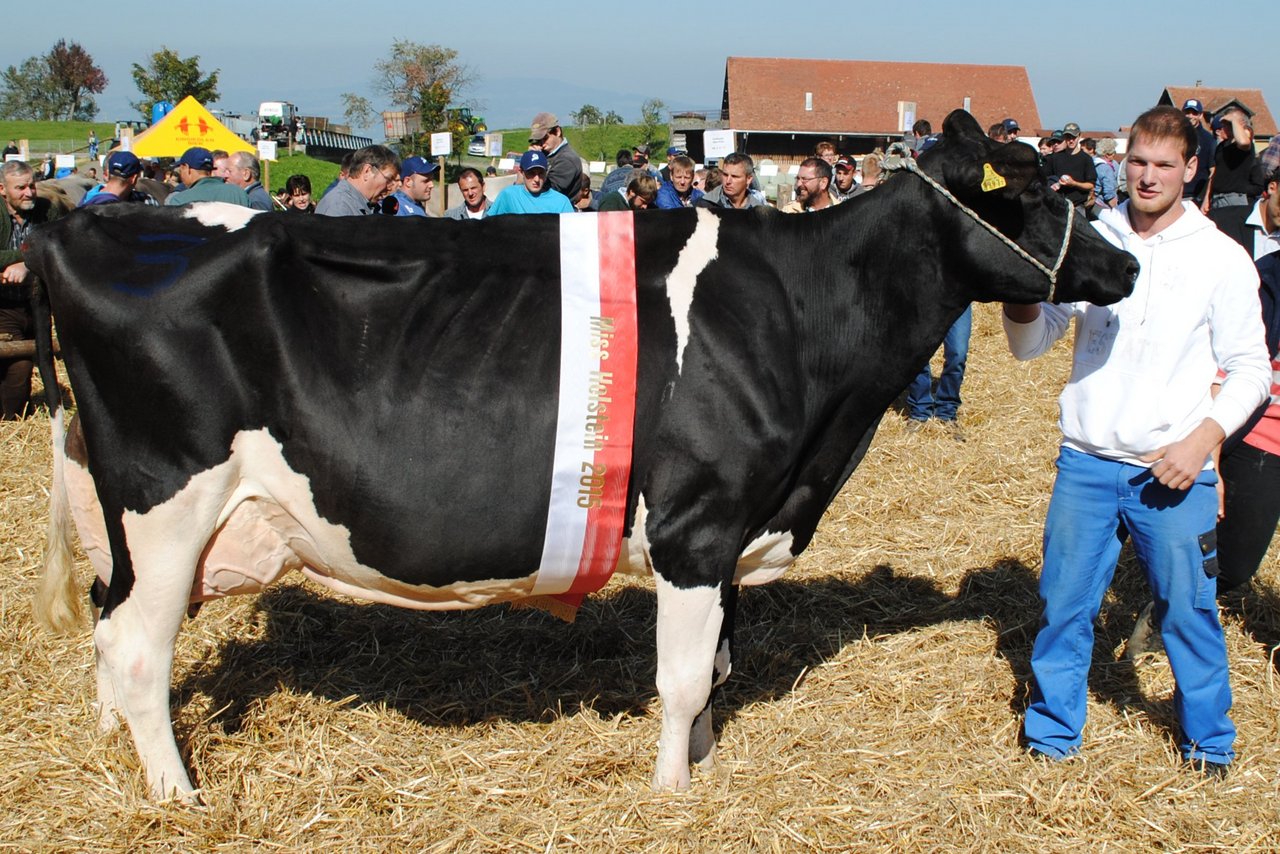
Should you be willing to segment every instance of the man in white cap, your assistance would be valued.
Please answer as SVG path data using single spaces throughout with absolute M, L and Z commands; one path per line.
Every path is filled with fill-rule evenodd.
M 531 145 L 545 154 L 548 162 L 546 178 L 549 186 L 571 200 L 576 200 L 581 196 L 583 185 L 590 180 L 582 168 L 582 160 L 575 150 L 569 145 L 555 115 L 546 111 L 536 115 L 532 121 L 529 141 Z
M 519 166 L 524 178 L 524 183 L 510 186 L 501 191 L 490 206 L 487 216 L 491 217 L 506 214 L 553 213 L 572 213 L 575 209 L 568 197 L 549 186 L 548 158 L 542 150 L 532 149 L 522 155 Z

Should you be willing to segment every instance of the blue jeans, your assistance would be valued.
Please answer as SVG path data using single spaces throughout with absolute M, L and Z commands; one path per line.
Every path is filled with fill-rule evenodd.
M 1096 620 L 1125 538 L 1131 535 L 1137 556 L 1146 573 L 1175 682 L 1174 707 L 1181 729 L 1179 747 L 1184 758 L 1226 764 L 1232 760 L 1235 729 L 1228 715 L 1231 703 L 1225 642 L 1216 607 L 1216 474 L 1205 470 L 1187 492 L 1161 486 L 1146 467 L 1130 465 L 1062 448 L 1057 463 L 1058 471 L 1046 520 L 1040 596 L 1044 610 L 1030 661 L 1036 684 L 1024 721 L 1028 745 L 1055 758 L 1077 753 L 1086 716 L 1086 691 Z
M 910 419 L 922 421 L 935 417 L 941 420 L 955 420 L 961 403 L 960 390 L 966 366 L 972 323 L 972 309 L 970 305 L 955 322 L 944 337 L 942 348 L 944 356 L 943 368 L 938 382 L 936 394 L 932 392 L 932 379 L 929 362 L 925 363 L 921 371 L 908 387 L 906 400 Z

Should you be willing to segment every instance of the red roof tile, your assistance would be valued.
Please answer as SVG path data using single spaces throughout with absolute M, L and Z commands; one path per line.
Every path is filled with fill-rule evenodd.
M 746 131 L 788 131 L 813 133 L 894 135 L 900 133 L 898 101 L 916 102 L 916 117 L 930 120 L 936 132 L 950 110 L 963 107 L 966 96 L 970 99 L 970 110 L 984 128 L 1009 116 L 1017 119 L 1024 130 L 1039 128 L 1040 117 L 1024 66 L 729 57 L 726 64 L 725 97 L 729 128 Z M 805 110 L 805 93 L 812 93 L 812 110 Z
M 1234 99 L 1253 112 L 1254 133 L 1259 136 L 1270 137 L 1277 134 L 1277 125 L 1259 89 L 1235 89 L 1202 87 L 1186 87 L 1170 86 L 1165 89 L 1160 98 L 1158 103 L 1162 105 L 1167 104 L 1180 108 L 1187 99 L 1195 98 L 1201 101 L 1208 112 L 1216 112 Z

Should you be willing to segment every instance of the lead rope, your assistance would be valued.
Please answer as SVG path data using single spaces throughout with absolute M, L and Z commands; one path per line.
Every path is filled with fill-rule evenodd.
M 1045 265 L 993 226 L 981 218 L 979 214 L 967 206 L 957 198 L 944 186 L 923 171 L 909 154 L 894 158 L 886 158 L 883 168 L 890 171 L 904 170 L 917 175 L 949 201 L 1020 256 L 1046 275 L 1053 289 L 1056 290 L 1057 277 L 1065 258 L 1070 243 L 1075 214 L 1075 205 L 1069 202 L 1066 228 L 1060 250 L 1052 268 Z

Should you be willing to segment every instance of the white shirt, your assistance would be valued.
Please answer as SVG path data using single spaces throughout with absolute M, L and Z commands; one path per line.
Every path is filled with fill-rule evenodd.
M 1223 234 L 1192 204 L 1184 202 L 1182 216 L 1159 233 L 1143 240 L 1133 230 L 1127 217 L 1128 202 L 1102 212 L 1094 226 L 1109 242 L 1134 254 L 1142 267 L 1132 295 L 1105 308 L 1083 302 L 1060 304 L 1042 303 L 1040 317 L 1027 324 L 1003 319 L 1012 354 L 1025 360 L 1046 352 L 1075 320 L 1072 375 L 1059 400 L 1064 445 L 1083 452 L 1136 465 L 1146 465 L 1139 457 L 1186 437 L 1206 417 L 1213 418 L 1229 436 L 1268 394 L 1272 376 L 1258 300 L 1257 270 L 1237 242 Z M 1227 375 L 1216 399 L 1209 394 L 1220 365 Z
M 1259 200 L 1254 206 L 1245 222 L 1256 230 L 1254 234 L 1253 257 L 1255 261 L 1270 253 L 1280 250 L 1280 229 L 1268 233 L 1265 229 L 1265 223 L 1262 212 L 1263 201 Z

